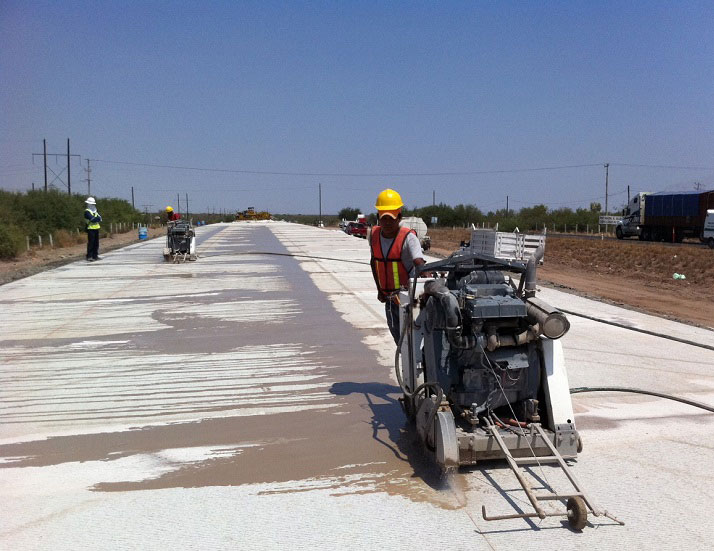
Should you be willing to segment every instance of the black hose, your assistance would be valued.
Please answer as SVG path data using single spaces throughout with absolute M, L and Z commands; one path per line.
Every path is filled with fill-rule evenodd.
M 598 322 L 629 330 L 667 339 L 686 344 L 703 348 L 714 351 L 714 346 L 669 335 L 648 330 L 633 327 L 613 321 L 605 320 L 584 314 L 559 308 L 561 312 Z
M 406 322 L 401 328 L 400 337 L 398 341 L 397 346 L 395 353 L 395 373 L 399 384 L 404 394 L 409 398 L 413 397 L 416 391 L 412 392 L 409 391 L 404 384 L 401 375 L 400 362 L 400 358 L 402 345 L 407 329 L 409 325 Z
M 654 396 L 679 402 L 699 408 L 714 413 L 714 407 L 706 404 L 667 394 L 633 388 L 621 387 L 578 387 L 574 388 L 570 388 L 570 394 L 574 394 L 592 392 L 624 392 L 641 394 Z

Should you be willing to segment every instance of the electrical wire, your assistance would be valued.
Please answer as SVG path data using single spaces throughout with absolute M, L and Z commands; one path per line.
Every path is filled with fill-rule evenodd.
M 517 417 L 501 383 L 499 378 L 493 369 L 491 359 L 487 356 L 483 346 L 479 345 L 481 351 L 482 361 L 485 357 L 487 364 L 502 393 L 514 420 L 517 420 Z M 549 481 L 541 463 L 537 455 L 532 447 L 522 426 L 515 427 L 517 432 L 520 429 L 520 433 L 527 445 L 539 468 L 542 476 L 546 484 L 551 488 L 553 488 Z
M 342 177 L 400 177 L 457 176 L 477 175 L 545 171 L 579 168 L 601 167 L 602 163 L 579 164 L 511 169 L 463 171 L 419 172 L 391 172 L 377 173 L 313 172 L 272 171 L 264 170 L 226 169 L 207 167 L 197 167 L 177 165 L 169 165 L 100 159 L 89 159 L 93 162 L 160 168 L 209 172 L 245 174 L 264 175 L 309 176 Z
M 576 387 L 569 389 L 571 394 L 594 392 L 622 392 L 649 395 L 679 402 L 708 411 L 714 413 L 714 407 L 703 403 L 683 398 L 668 394 L 645 390 L 641 389 L 625 387 Z
M 689 166 L 667 165 L 634 164 L 632 163 L 609 163 L 610 166 L 630 167 L 647 168 L 667 169 L 684 170 L 714 170 L 714 167 L 700 166 Z

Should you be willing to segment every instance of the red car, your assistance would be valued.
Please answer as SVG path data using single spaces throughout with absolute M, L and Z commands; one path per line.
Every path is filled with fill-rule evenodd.
M 366 239 L 367 235 L 367 227 L 365 224 L 356 222 L 349 222 L 345 228 L 345 232 L 349 235 L 360 237 Z

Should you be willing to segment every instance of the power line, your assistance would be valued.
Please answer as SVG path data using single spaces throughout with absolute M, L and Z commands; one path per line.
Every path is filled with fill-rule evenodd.
M 690 166 L 668 165 L 658 165 L 642 164 L 620 163 L 608 163 L 612 166 L 628 167 L 651 168 L 664 169 L 687 170 L 714 170 L 714 167 L 700 166 Z
M 313 172 L 266 171 L 235 169 L 224 169 L 208 167 L 196 167 L 176 165 L 168 165 L 149 163 L 142 163 L 123 161 L 92 159 L 92 161 L 110 164 L 116 164 L 147 167 L 210 172 L 264 175 L 307 176 L 344 177 L 394 177 L 401 176 L 410 177 L 455 176 L 478 175 L 511 173 L 545 171 L 592 167 L 600 167 L 601 163 L 521 168 L 493 170 L 459 171 L 429 172 L 408 172 L 370 173 L 335 173 Z

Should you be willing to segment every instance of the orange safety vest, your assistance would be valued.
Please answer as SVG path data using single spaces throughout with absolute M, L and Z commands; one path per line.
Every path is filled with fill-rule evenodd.
M 381 229 L 378 225 L 371 229 L 371 264 L 373 275 L 379 291 L 386 294 L 393 293 L 399 290 L 401 286 L 407 286 L 409 276 L 405 267 L 401 261 L 401 253 L 408 234 L 413 233 L 416 235 L 415 231 L 407 227 L 400 227 L 399 231 L 388 251 L 386 256 L 382 250 L 380 238 Z

